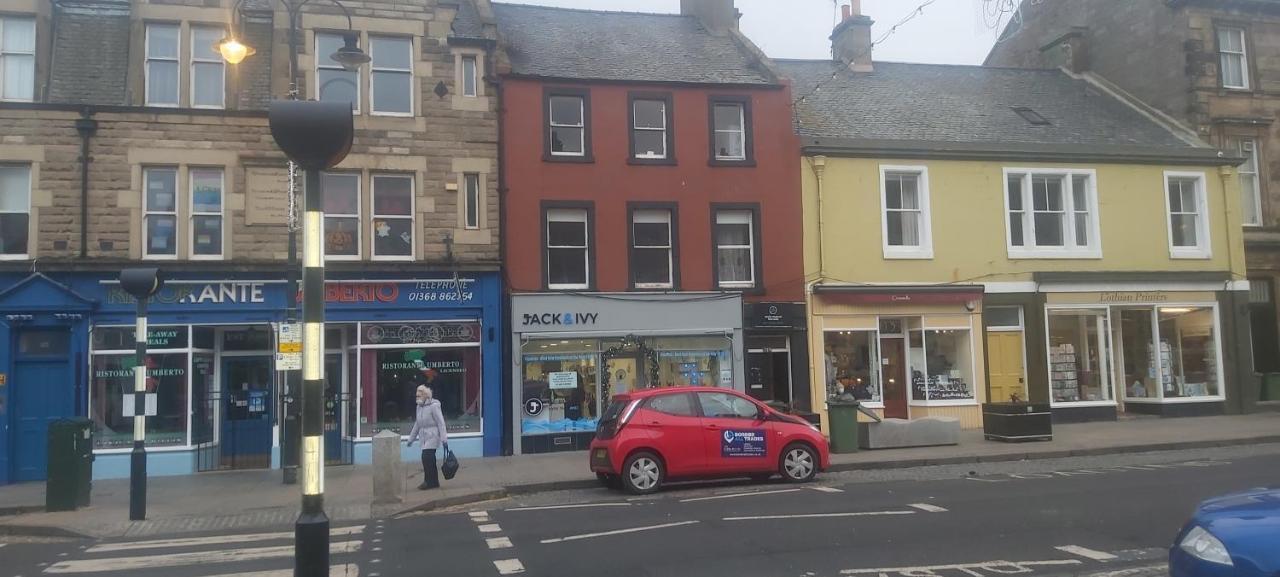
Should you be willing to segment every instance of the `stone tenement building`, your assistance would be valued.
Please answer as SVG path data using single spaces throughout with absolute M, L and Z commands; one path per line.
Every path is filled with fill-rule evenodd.
M 1022 22 L 1011 24 L 985 60 L 988 66 L 1040 67 L 1063 66 L 1074 71 L 1090 71 L 1195 130 L 1204 141 L 1247 159 L 1238 168 L 1242 193 L 1242 212 L 1251 296 L 1255 371 L 1280 372 L 1280 344 L 1275 290 L 1280 278 L 1280 127 L 1275 123 L 1280 106 L 1280 0 L 1062 0 L 1051 2 L 1021 2 Z
M 34 429 L 0 436 L 0 483 L 44 476 L 41 415 L 84 414 L 94 421 L 101 474 L 109 476 L 128 459 L 112 453 L 130 434 L 121 399 L 133 379 L 119 377 L 132 337 L 131 301 L 114 282 L 121 268 L 143 264 L 160 267 L 169 281 L 152 305 L 154 375 L 147 388 L 158 395 L 158 415 L 148 419 L 148 444 L 159 449 L 150 462 L 159 474 L 279 463 L 280 376 L 272 365 L 276 323 L 285 319 L 288 191 L 287 163 L 268 130 L 267 104 L 289 94 L 290 17 L 282 0 L 5 0 L 0 8 L 0 353 L 0 372 L 15 389 L 0 395 L 22 405 Z M 488 0 L 342 0 L 350 18 L 333 2 L 307 2 L 298 20 L 298 98 L 352 102 L 356 132 L 350 156 L 322 178 L 328 287 L 329 458 L 336 461 L 366 460 L 371 433 L 412 417 L 412 389 L 422 380 L 433 384 L 458 435 L 455 451 L 476 455 L 500 451 L 500 294 L 497 85 L 492 75 L 496 29 Z M 330 58 L 349 37 L 373 61 L 349 71 Z M 225 60 L 216 46 L 230 36 L 257 50 L 237 65 Z

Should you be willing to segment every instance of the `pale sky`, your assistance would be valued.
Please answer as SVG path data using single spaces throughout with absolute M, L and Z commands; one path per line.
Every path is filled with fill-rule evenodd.
M 917 16 L 875 48 L 874 59 L 891 61 L 966 64 L 980 64 L 995 40 L 996 32 L 984 19 L 984 12 L 1002 0 L 935 0 Z M 835 0 L 736 0 L 736 5 L 743 14 L 741 25 L 743 31 L 772 58 L 826 58 L 830 56 L 829 37 L 833 23 Z M 679 0 L 504 0 L 516 3 L 635 12 L 679 12 Z M 863 12 L 874 19 L 873 38 L 878 38 L 926 0 L 863 0 Z

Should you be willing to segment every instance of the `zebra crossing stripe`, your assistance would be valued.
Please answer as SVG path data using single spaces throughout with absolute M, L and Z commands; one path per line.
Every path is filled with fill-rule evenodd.
M 127 542 L 96 545 L 86 550 L 87 553 L 101 553 L 159 548 L 191 547 L 284 539 L 292 539 L 294 535 L 293 531 L 283 532 L 211 536 L 203 537 L 157 540 Z M 357 534 L 364 530 L 364 525 L 335 528 L 330 531 L 331 536 L 343 536 Z
M 59 574 L 136 571 L 144 569 L 251 561 L 293 556 L 295 547 L 291 544 L 282 546 L 179 553 L 174 554 L 65 561 L 54 564 L 45 569 L 44 573 Z M 362 541 L 343 541 L 330 544 L 330 554 L 345 554 L 359 551 L 362 545 Z

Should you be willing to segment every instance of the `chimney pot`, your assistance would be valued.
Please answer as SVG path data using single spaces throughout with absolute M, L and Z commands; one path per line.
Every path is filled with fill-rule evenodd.
M 852 15 L 862 15 L 861 4 L 863 0 L 851 0 L 850 10 L 852 13 Z
M 841 21 L 848 20 L 851 16 L 851 5 L 842 5 L 841 7 L 842 17 Z

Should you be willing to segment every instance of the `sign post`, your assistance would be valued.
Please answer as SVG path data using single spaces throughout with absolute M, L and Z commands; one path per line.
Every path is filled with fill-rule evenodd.
M 145 448 L 145 423 L 147 414 L 155 414 L 155 395 L 148 395 L 146 388 L 146 357 L 148 342 L 147 304 L 150 297 L 156 294 L 164 284 L 158 268 L 136 268 L 123 270 L 119 276 L 121 287 L 136 299 L 135 349 L 134 368 L 134 390 L 132 408 L 134 423 L 133 446 L 131 454 L 130 481 L 130 520 L 145 520 L 147 491 L 147 460 Z M 148 397 L 152 398 L 148 413 Z

